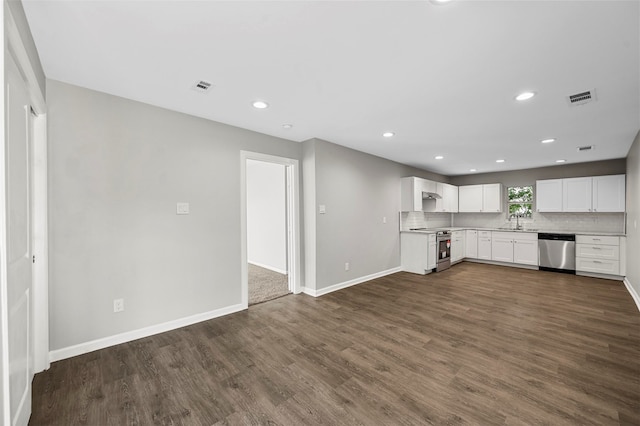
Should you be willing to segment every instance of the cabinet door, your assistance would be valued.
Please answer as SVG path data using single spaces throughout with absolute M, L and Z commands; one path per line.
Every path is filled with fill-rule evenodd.
M 563 212 L 588 212 L 592 211 L 592 177 L 585 177 L 583 178 L 577 178 L 563 179 Z
M 484 184 L 483 187 L 483 203 L 482 212 L 502 212 L 502 184 Z
M 422 211 L 422 193 L 423 179 L 415 177 L 406 177 L 401 179 L 401 211 Z
M 461 186 L 458 188 L 459 198 L 459 212 L 478 212 L 482 211 L 483 205 L 483 185 L 467 185 L 465 186 Z
M 447 184 L 445 187 L 445 191 L 447 194 L 447 199 L 448 211 L 454 213 L 458 213 L 458 205 L 459 191 L 457 186 Z
M 492 260 L 492 241 L 490 237 L 478 237 L 478 259 Z
M 476 230 L 467 230 L 465 234 L 465 257 L 470 258 L 478 258 L 478 238 Z
M 612 175 L 610 176 L 600 176 L 592 178 L 592 207 L 594 212 L 625 212 L 625 175 Z
M 538 265 L 538 243 L 537 239 L 533 240 L 524 240 L 516 238 L 513 245 L 513 260 L 515 263 L 531 265 Z
M 536 210 L 539 212 L 562 212 L 563 196 L 563 179 L 553 179 L 551 180 L 540 180 L 536 182 Z
M 427 268 L 428 270 L 428 244 L 429 246 L 428 234 L 414 233 L 409 233 L 403 232 L 401 235 L 401 266 L 403 271 L 415 273 L 424 275 Z
M 491 259 L 495 261 L 508 262 L 513 262 L 514 257 L 513 250 L 513 240 L 512 236 L 508 233 L 498 233 L 494 232 L 492 236 L 492 242 L 491 246 L 492 254 Z
M 456 261 L 461 260 L 464 256 L 464 248 L 465 244 L 464 237 L 464 231 L 454 231 L 452 234 L 451 260 L 452 261 Z

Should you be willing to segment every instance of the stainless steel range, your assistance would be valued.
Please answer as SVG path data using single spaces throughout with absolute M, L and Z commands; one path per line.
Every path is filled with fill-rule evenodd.
M 437 247 L 437 256 L 436 273 L 449 268 L 451 264 L 450 262 L 451 252 L 451 232 L 447 230 L 437 231 L 437 241 L 436 245 Z

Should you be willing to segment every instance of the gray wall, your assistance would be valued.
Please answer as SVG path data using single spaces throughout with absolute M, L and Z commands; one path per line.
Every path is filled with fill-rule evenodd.
M 311 228 L 315 220 L 315 232 L 307 228 L 307 234 L 315 234 L 315 275 L 307 278 L 307 287 L 318 290 L 337 284 L 400 266 L 399 234 L 400 178 L 407 176 L 418 176 L 439 181 L 447 181 L 446 177 L 413 168 L 321 140 L 316 139 L 305 142 L 305 165 L 313 163 L 315 170 L 315 176 L 304 174 L 305 184 L 305 222 Z M 326 214 L 319 214 L 318 205 L 326 205 Z M 308 263 L 312 252 L 307 248 L 306 254 Z M 350 271 L 345 271 L 345 262 L 350 262 Z M 383 225 L 383 217 L 387 218 L 387 223 Z M 307 270 L 310 275 L 314 272 Z
M 626 170 L 626 164 L 625 159 L 615 159 L 602 161 L 562 165 L 530 169 L 490 173 L 474 174 L 450 177 L 450 183 L 457 185 L 466 185 L 492 183 L 501 183 L 507 186 L 522 186 L 535 184 L 535 180 L 567 178 L 574 177 L 624 174 Z
M 252 160 L 247 160 L 246 174 L 247 178 L 247 254 L 248 262 L 284 273 L 287 271 L 287 263 L 286 218 L 285 169 L 284 165 Z
M 247 150 L 296 159 L 301 159 L 301 144 L 205 120 L 55 81 L 48 80 L 47 85 L 49 116 L 50 251 L 50 316 L 51 346 L 53 350 L 241 303 L 240 260 L 240 150 Z M 177 201 L 190 202 L 191 215 L 176 216 Z M 112 305 L 114 298 L 124 298 L 125 311 L 114 315 Z
M 627 202 L 626 208 L 627 212 L 627 278 L 635 290 L 635 292 L 640 296 L 640 262 L 637 261 L 640 259 L 640 132 L 638 132 L 626 160 L 627 174 L 626 178 Z

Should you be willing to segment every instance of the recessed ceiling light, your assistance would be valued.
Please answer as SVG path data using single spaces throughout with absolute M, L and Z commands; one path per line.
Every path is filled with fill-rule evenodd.
M 503 159 L 500 159 L 496 160 L 496 163 L 503 163 L 506 161 Z
M 535 92 L 524 92 L 517 95 L 515 99 L 519 101 L 522 101 L 530 99 L 535 96 Z
M 386 132 L 382 134 L 384 136 L 382 137 L 388 138 L 392 137 L 396 134 L 393 132 Z
M 294 126 L 291 124 L 284 124 L 281 126 L 285 129 L 290 129 Z
M 269 107 L 269 105 L 267 102 L 259 100 L 255 101 L 254 101 L 252 105 L 256 108 L 259 109 L 264 109 Z
M 474 172 L 478 171 L 474 168 L 473 168 L 468 171 L 472 172 Z
M 541 141 L 542 144 L 546 144 L 555 142 L 556 139 L 554 138 L 550 138 L 542 140 Z
M 449 2 L 452 0 L 431 0 L 432 2 L 432 3 L 440 5 L 440 4 L 444 4 Z
M 439 155 L 434 157 L 436 160 L 440 160 L 444 158 L 443 156 Z
M 564 159 L 560 159 L 555 161 L 557 162 L 555 163 L 563 163 L 567 161 Z

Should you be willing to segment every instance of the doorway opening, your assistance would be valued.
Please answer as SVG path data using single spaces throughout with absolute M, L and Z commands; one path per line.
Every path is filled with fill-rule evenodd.
M 270 300 L 292 293 L 296 294 L 301 292 L 299 268 L 300 260 L 299 227 L 298 160 L 243 151 L 241 151 L 241 210 L 242 214 L 241 227 L 241 255 L 242 303 L 245 308 L 250 305 Z

